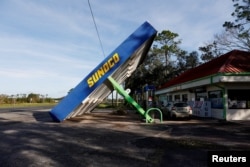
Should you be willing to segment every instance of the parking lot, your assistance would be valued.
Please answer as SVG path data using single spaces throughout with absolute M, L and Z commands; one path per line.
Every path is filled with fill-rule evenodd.
M 250 150 L 250 124 L 248 121 L 232 122 L 219 121 L 214 119 L 168 120 L 164 120 L 163 123 L 147 124 L 141 120 L 139 115 L 132 111 L 125 115 L 117 115 L 111 114 L 112 110 L 96 110 L 92 113 L 60 123 L 53 122 L 49 115 L 50 108 L 39 107 L 37 108 L 20 108 L 4 109 L 0 110 L 0 166 L 77 166 L 105 166 L 109 167 L 124 166 L 155 166 L 195 166 L 207 166 L 207 151 L 216 150 Z

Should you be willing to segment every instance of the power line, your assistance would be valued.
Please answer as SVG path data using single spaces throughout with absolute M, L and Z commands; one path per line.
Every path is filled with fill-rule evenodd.
M 95 27 L 99 41 L 104 58 L 105 56 L 105 55 L 102 43 L 98 30 L 97 25 L 95 21 L 93 13 L 90 2 L 89 1 L 89 0 L 88 1 L 88 3 L 91 13 L 92 17 Z

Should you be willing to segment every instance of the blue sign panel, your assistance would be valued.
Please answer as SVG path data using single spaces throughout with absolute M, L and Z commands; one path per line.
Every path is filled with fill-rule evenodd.
M 118 70 L 120 66 L 126 62 L 143 44 L 150 39 L 154 38 L 157 32 L 148 22 L 145 22 L 121 44 L 108 56 L 92 71 L 88 75 L 56 106 L 50 111 L 50 114 L 54 120 L 60 122 L 66 119 L 68 115 L 76 109 L 80 105 L 81 105 L 85 98 L 86 98 L 96 89 L 101 85 L 102 85 L 107 78 L 108 77 L 117 70 Z M 142 49 L 148 50 L 151 45 L 151 42 L 149 46 Z M 138 56 L 142 56 L 139 53 Z

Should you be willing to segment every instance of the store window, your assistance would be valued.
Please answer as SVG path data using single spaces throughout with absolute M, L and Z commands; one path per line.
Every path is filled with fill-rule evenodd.
M 198 92 L 200 93 L 196 93 L 196 101 L 202 101 L 207 100 L 207 93 L 205 92 Z
M 217 90 L 215 91 L 209 91 L 208 94 L 209 101 L 211 101 L 211 108 L 213 108 L 222 109 L 223 107 L 223 94 L 221 90 Z
M 228 108 L 231 109 L 247 109 L 245 108 L 249 109 L 250 107 L 250 89 L 244 89 L 244 90 L 242 89 L 238 90 L 240 89 L 235 90 L 237 89 L 232 89 L 228 90 Z
M 172 95 L 168 95 L 168 101 L 173 101 Z
M 182 97 L 182 101 L 187 102 L 188 100 L 188 95 L 187 94 L 183 94 Z
M 160 95 L 158 100 L 159 102 L 160 107 L 161 106 L 165 106 L 167 102 L 167 96 L 165 93 L 164 95 Z
M 195 97 L 196 101 L 202 101 L 207 100 L 207 94 L 206 87 L 201 87 L 197 88 L 193 91 L 195 91 Z
M 174 95 L 174 100 L 176 101 L 180 101 L 180 95 Z

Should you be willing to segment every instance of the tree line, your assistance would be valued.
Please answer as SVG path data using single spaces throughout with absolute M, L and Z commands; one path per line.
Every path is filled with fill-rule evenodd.
M 224 29 L 222 33 L 214 35 L 214 39 L 203 46 L 199 47 L 197 51 L 188 52 L 180 48 L 181 41 L 178 34 L 169 30 L 163 30 L 162 32 L 158 33 L 149 52 L 144 61 L 136 70 L 126 82 L 126 87 L 130 88 L 133 93 L 136 89 L 140 89 L 146 84 L 151 84 L 157 86 L 159 86 L 163 84 L 187 70 L 196 67 L 201 64 L 209 61 L 225 53 L 234 49 L 244 50 L 245 51 L 250 51 L 250 0 L 232 0 L 234 3 L 234 7 L 235 9 L 231 15 L 235 18 L 233 22 L 225 21 L 223 25 Z
M 8 104 L 25 103 L 50 103 L 55 102 L 55 99 L 50 98 L 47 94 L 43 95 L 42 94 L 30 93 L 31 94 L 26 95 L 28 94 L 22 94 L 10 95 L 0 94 L 0 104 Z

